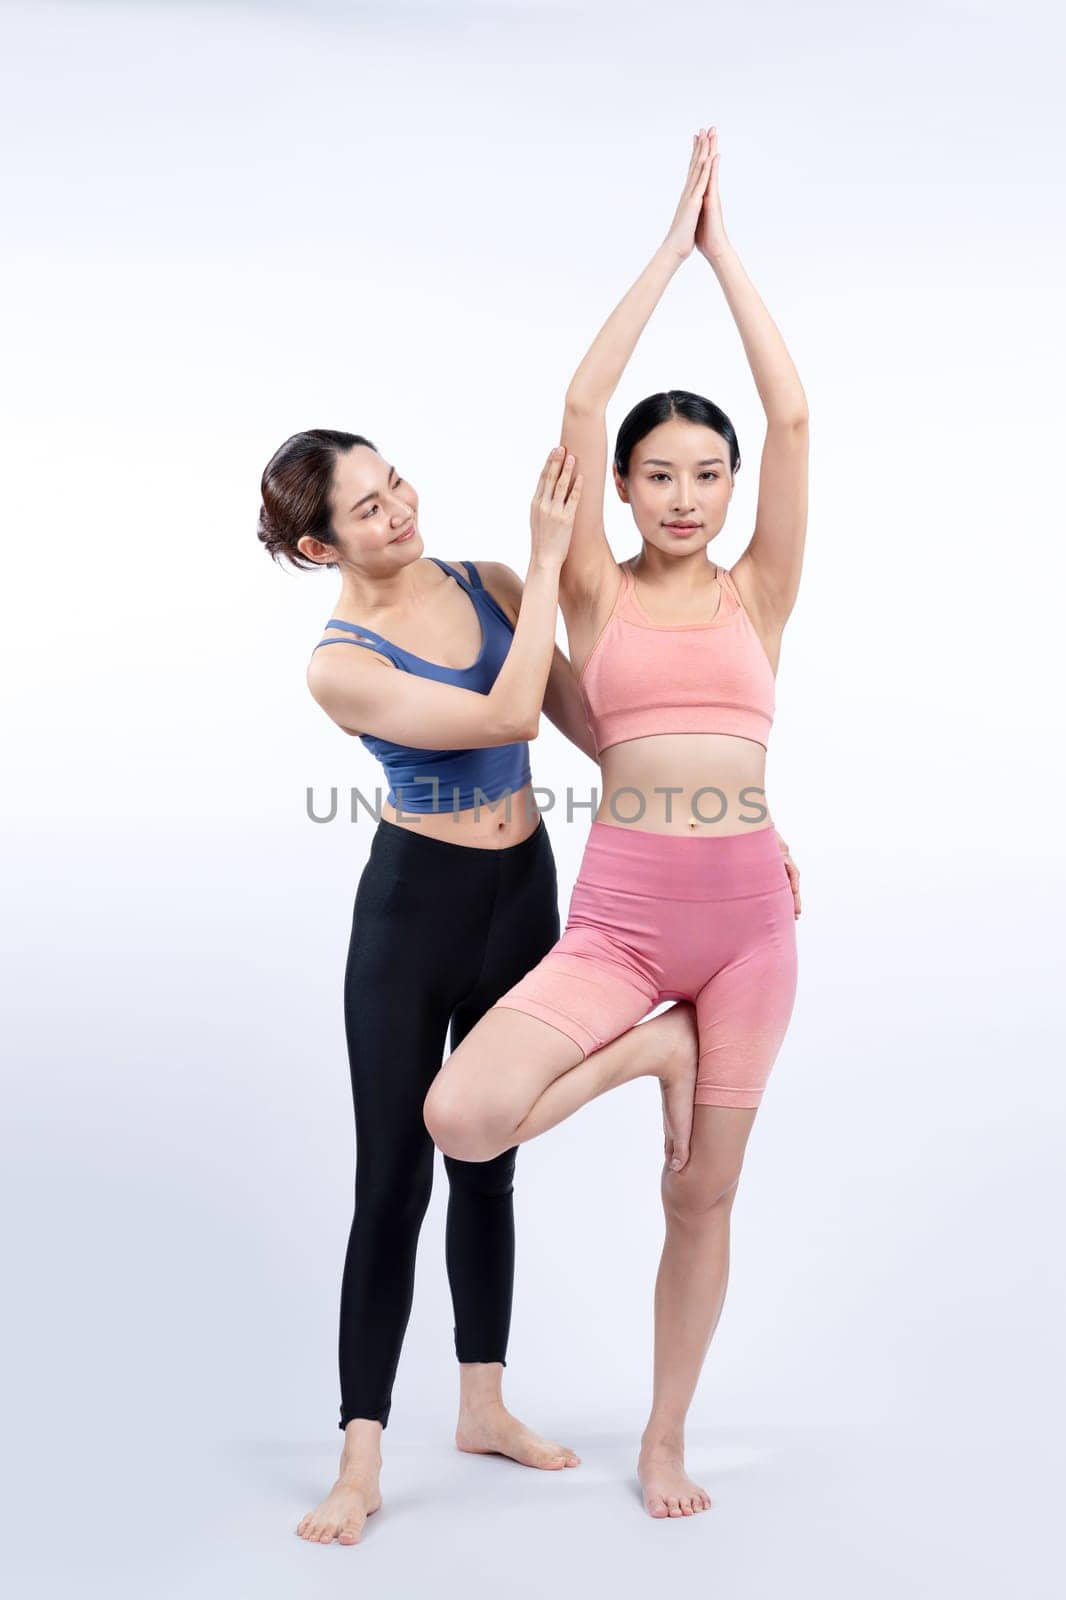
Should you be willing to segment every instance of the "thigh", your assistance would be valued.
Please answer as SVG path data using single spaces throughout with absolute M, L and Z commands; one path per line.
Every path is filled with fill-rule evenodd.
M 452 1091 L 478 1114 L 521 1120 L 541 1094 L 560 1075 L 640 1021 L 658 1003 L 655 988 L 622 951 L 596 929 L 569 927 L 553 948 L 487 1011 L 445 1063 L 433 1091 L 438 1099 Z
M 358 1166 L 364 1172 L 410 1169 L 426 1159 L 432 1144 L 422 1118 L 423 1100 L 443 1058 L 452 999 L 439 963 L 420 932 L 416 899 L 399 903 L 388 886 L 370 879 L 361 882 L 355 905 L 344 982 L 344 1015 L 356 1127 Z
M 515 1126 L 546 1087 L 583 1058 L 582 1049 L 556 1028 L 541 1020 L 495 1004 L 472 1026 L 458 1046 L 449 1055 L 432 1086 L 431 1099 L 439 1109 L 453 1105 L 478 1117 L 499 1118 Z
M 790 884 L 784 883 L 779 891 L 723 907 L 723 914 L 735 919 L 730 958 L 700 990 L 695 1000 L 699 1033 L 699 1063 L 695 1099 L 697 1105 L 750 1108 L 759 1104 L 792 1015 L 797 987 L 797 954 L 794 903 Z
M 451 1025 L 451 1048 L 454 1052 L 490 1008 L 517 983 L 557 944 L 560 934 L 557 875 L 550 842 L 543 826 L 540 834 L 526 843 L 535 847 L 519 869 L 503 871 L 486 933 L 483 959 L 474 985 L 456 1006 Z

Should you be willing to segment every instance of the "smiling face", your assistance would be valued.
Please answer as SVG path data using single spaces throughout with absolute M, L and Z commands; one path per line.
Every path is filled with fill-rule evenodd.
M 330 498 L 333 528 L 342 554 L 362 565 L 376 566 L 379 555 L 388 566 L 402 564 L 423 552 L 417 523 L 418 497 L 414 489 L 381 455 L 366 445 L 355 446 L 335 458 Z
M 723 526 L 734 485 L 728 444 L 722 436 L 708 426 L 673 416 L 655 427 L 634 446 L 625 480 L 614 468 L 614 479 L 620 498 L 630 506 L 644 541 L 669 554 L 689 553 L 705 547 Z M 673 528 L 674 523 L 688 526 Z

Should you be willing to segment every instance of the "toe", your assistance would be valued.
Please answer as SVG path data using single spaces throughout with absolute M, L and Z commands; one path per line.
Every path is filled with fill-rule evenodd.
M 670 1517 L 683 1515 L 680 1508 L 679 1500 L 675 1497 L 668 1497 L 667 1502 Z
M 650 1497 L 647 1503 L 647 1508 L 649 1512 L 653 1517 L 666 1518 L 669 1514 L 665 1501 L 661 1495 L 655 1494 Z

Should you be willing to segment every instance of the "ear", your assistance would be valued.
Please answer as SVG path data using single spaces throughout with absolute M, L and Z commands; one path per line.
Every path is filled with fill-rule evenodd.
M 612 473 L 617 493 L 622 502 L 628 504 L 629 502 L 628 490 L 625 481 L 621 476 L 616 466 L 612 466 Z
M 326 546 L 320 541 L 312 536 L 302 536 L 295 547 L 305 558 L 324 566 L 335 563 L 337 552 L 335 548 Z

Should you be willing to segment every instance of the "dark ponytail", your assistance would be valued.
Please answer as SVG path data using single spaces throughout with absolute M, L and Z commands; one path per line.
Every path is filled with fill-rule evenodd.
M 314 562 L 297 549 L 300 538 L 310 535 L 326 545 L 336 546 L 330 501 L 336 458 L 358 444 L 377 449 L 367 438 L 335 430 L 310 429 L 291 436 L 277 450 L 265 468 L 261 483 L 261 505 L 256 534 L 276 562 L 283 554 L 294 566 L 305 569 L 323 566 L 336 568 L 337 562 Z

